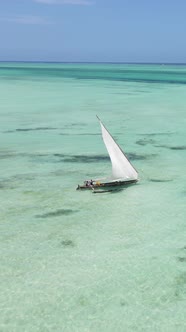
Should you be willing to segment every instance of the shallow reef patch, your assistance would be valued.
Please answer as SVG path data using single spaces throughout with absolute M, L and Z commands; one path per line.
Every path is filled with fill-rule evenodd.
M 64 240 L 62 240 L 61 243 L 62 246 L 65 247 L 71 247 L 71 248 L 75 246 L 75 244 L 72 240 L 68 239 Z
M 186 272 L 184 272 L 180 274 L 176 279 L 176 285 L 175 296 L 180 299 L 184 299 L 186 296 Z
M 177 257 L 178 261 L 181 262 L 186 262 L 186 257 Z

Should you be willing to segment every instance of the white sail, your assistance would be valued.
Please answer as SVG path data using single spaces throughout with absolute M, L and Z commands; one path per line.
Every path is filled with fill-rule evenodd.
M 114 140 L 99 118 L 98 118 L 100 122 L 102 133 L 103 140 L 104 142 L 110 157 L 112 165 L 112 173 L 113 179 L 136 180 L 137 180 L 138 176 L 138 174 L 134 167 L 131 164 L 123 152 L 118 145 Z

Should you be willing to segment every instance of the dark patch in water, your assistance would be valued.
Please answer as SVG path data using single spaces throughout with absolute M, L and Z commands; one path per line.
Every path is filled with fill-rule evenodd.
M 155 147 L 166 148 L 166 149 L 175 150 L 181 151 L 182 150 L 186 150 L 186 146 L 175 146 L 161 145 L 155 145 Z
M 62 240 L 61 243 L 62 246 L 67 247 L 74 247 L 75 245 L 73 241 L 71 240 Z
M 3 159 L 1 160 L 11 158 L 16 156 L 16 154 L 12 153 L 1 153 L 0 155 L 0 159 Z
M 52 155 L 56 157 L 61 157 L 63 158 L 67 155 L 59 153 L 55 153 Z
M 171 150 L 186 150 L 186 146 L 178 146 L 176 147 L 170 147 Z
M 99 136 L 102 134 L 98 133 L 61 133 L 58 135 L 67 136 L 73 136 L 71 135 L 78 136 Z
M 186 262 L 186 257 L 179 257 L 177 258 L 179 262 Z
M 14 130 L 10 130 L 4 131 L 4 133 L 8 133 L 19 132 L 24 132 L 35 131 L 50 130 L 55 130 L 59 128 L 47 127 L 37 127 L 35 128 L 18 128 Z
M 186 146 L 185 145 L 181 146 L 170 146 L 162 144 L 163 145 L 156 144 L 155 140 L 148 138 L 150 139 L 146 138 L 143 138 L 145 139 L 141 139 L 137 141 L 136 140 L 136 144 L 143 146 L 148 145 L 146 144 L 151 144 L 155 146 L 156 147 L 164 148 L 172 150 L 186 150 Z M 156 135 L 160 135 L 160 134 L 148 134 L 146 135 L 152 136 Z M 161 136 L 162 135 L 164 134 L 161 134 Z M 166 133 L 165 135 L 167 135 Z
M 149 179 L 150 182 L 158 182 L 156 183 L 160 182 L 158 183 L 164 182 L 168 182 L 173 181 L 171 179 L 167 180 L 161 179 Z
M 33 131 L 48 130 L 55 130 L 58 128 L 48 127 L 37 127 L 35 128 L 28 128 L 16 129 L 16 131 Z
M 66 66 L 51 66 L 46 68 L 37 66 L 27 67 L 26 65 L 18 68 L 17 66 L 3 66 L 3 72 L 6 71 L 6 74 L 3 74 L 3 79 L 10 80 L 20 80 L 24 74 L 25 79 L 32 80 L 40 80 L 45 81 L 49 79 L 56 78 L 61 79 L 67 78 L 71 78 L 79 80 L 98 80 L 115 81 L 147 83 L 182 84 L 186 84 L 185 71 L 175 70 L 167 70 L 166 66 L 162 67 L 164 68 L 157 67 L 156 70 L 152 70 L 148 65 L 145 69 L 140 67 L 136 67 L 136 69 L 128 67 L 120 67 L 116 64 L 110 68 L 107 66 L 102 67 L 91 65 L 88 69 L 86 65 L 80 68 L 79 65 L 74 64 L 72 67 Z
M 148 144 L 155 144 L 155 140 L 151 139 L 143 138 L 145 139 L 141 139 L 137 141 L 136 140 L 136 144 L 143 146 L 144 146 Z
M 16 187 L 14 183 L 14 181 L 12 181 L 9 179 L 5 180 L 0 181 L 0 190 L 3 189 L 1 190 L 6 189 L 15 189 Z
M 130 160 L 145 160 L 149 159 L 153 157 L 155 157 L 158 155 L 154 154 L 146 154 L 144 155 L 143 153 L 143 155 L 132 153 L 128 153 L 126 154 L 127 156 Z
M 176 279 L 176 288 L 175 295 L 180 298 L 185 298 L 186 294 L 186 272 L 183 272 L 183 273 L 179 275 Z
M 74 213 L 78 211 L 77 210 L 67 209 L 58 209 L 58 210 L 51 212 L 46 213 L 41 215 L 36 215 L 36 218 L 46 218 L 51 217 L 66 216 Z
M 73 123 L 69 124 L 66 124 L 66 127 L 78 127 L 81 126 L 79 127 L 83 126 L 87 126 L 87 124 L 85 123 Z
M 34 154 L 32 155 L 31 153 L 30 157 L 31 156 L 44 157 L 49 156 L 51 155 L 44 153 L 39 153 L 38 154 Z
M 177 284 L 182 286 L 185 285 L 186 285 L 186 272 L 184 272 L 178 276 L 177 279 Z
M 42 153 L 35 153 L 21 152 L 23 153 L 19 152 L 20 153 L 16 152 L 11 152 L 13 153 L 0 153 L 0 160 L 2 157 L 2 159 L 6 158 L 19 157 L 25 158 L 26 156 L 26 158 L 31 157 L 29 158 L 42 157 L 48 157 L 46 156 L 50 157 L 51 156 L 50 154 Z
M 125 301 L 121 300 L 120 303 L 121 306 L 123 307 L 127 305 L 127 303 Z
M 0 189 L 2 189 L 6 188 L 6 185 L 2 182 L 0 182 Z
M 159 133 L 152 133 L 140 134 L 143 136 L 168 136 L 174 134 L 173 132 L 164 133 L 163 131 L 163 133 L 161 132 Z
M 80 163 L 89 163 L 100 162 L 105 161 L 107 162 L 111 159 L 107 156 L 103 155 L 93 155 L 89 156 L 85 155 L 72 155 L 74 156 L 65 157 L 63 161 L 65 162 Z
M 81 296 L 79 300 L 79 304 L 82 306 L 86 306 L 87 304 L 87 299 L 83 296 Z
M 80 163 L 87 163 L 102 162 L 106 162 L 110 161 L 110 159 L 108 155 L 71 155 L 67 156 L 62 154 L 54 154 L 54 156 L 62 157 L 64 159 L 61 161 L 65 162 Z M 152 157 L 155 157 L 156 155 L 157 154 L 143 155 L 132 153 L 126 153 L 127 157 L 131 160 L 146 160 Z
M 43 153 L 19 153 L 13 152 L 15 153 L 1 153 L 0 155 L 0 159 L 11 158 L 15 157 L 18 158 L 30 158 L 31 162 L 35 162 L 39 163 L 48 162 L 54 163 L 58 162 L 77 163 L 91 163 L 104 162 L 108 162 L 111 160 L 110 159 L 108 155 L 71 155 L 60 153 L 49 154 Z M 156 156 L 156 154 L 142 154 L 130 153 L 126 153 L 127 157 L 131 160 L 146 160 Z

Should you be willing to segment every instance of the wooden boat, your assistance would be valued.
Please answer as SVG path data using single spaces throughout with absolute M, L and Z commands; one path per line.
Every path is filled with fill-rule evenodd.
M 112 166 L 112 178 L 105 180 L 100 179 L 94 180 L 86 180 L 82 185 L 78 185 L 77 190 L 100 189 L 100 190 L 110 188 L 112 189 L 118 187 L 124 187 L 137 182 L 138 180 L 138 173 L 128 159 L 125 154 L 113 138 L 109 132 L 98 117 L 97 117 L 100 123 L 102 133 L 102 137 L 105 145 L 109 154 Z

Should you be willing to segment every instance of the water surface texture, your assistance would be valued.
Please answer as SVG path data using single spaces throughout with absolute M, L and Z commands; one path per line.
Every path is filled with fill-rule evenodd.
M 49 331 L 62 332 L 130 332 L 159 331 L 163 332 L 186 331 L 186 173 L 186 65 L 68 64 L 0 63 L 0 195 L 1 199 L 0 210 L 0 245 L 1 249 L 0 264 L 0 330 L 4 332 L 44 332 Z M 116 193 L 93 194 L 89 192 L 75 191 L 76 187 L 86 179 L 110 176 L 111 170 L 109 159 L 101 137 L 101 133 L 96 114 L 98 115 L 128 156 L 139 173 L 140 182 Z

